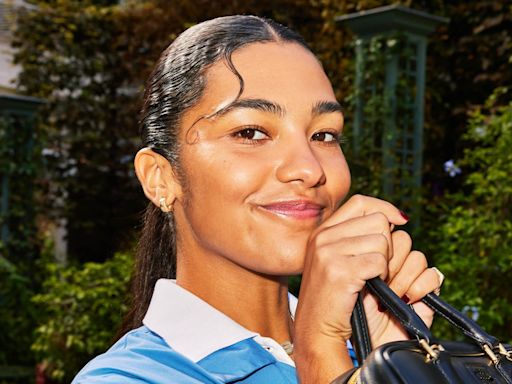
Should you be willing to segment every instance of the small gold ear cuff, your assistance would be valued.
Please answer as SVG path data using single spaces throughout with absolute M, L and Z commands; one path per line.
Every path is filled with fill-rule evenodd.
M 170 206 L 167 205 L 166 199 L 165 197 L 161 197 L 159 200 L 159 204 L 160 208 L 163 212 L 170 212 L 172 209 L 172 205 Z

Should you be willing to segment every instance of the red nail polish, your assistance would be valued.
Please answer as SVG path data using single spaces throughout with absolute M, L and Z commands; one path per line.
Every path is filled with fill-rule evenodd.
M 404 295 L 401 297 L 402 301 L 404 301 L 407 305 L 410 301 L 410 298 L 406 295 Z
M 409 221 L 409 216 L 402 211 L 400 211 L 400 215 L 406 220 Z
M 380 301 L 376 304 L 378 304 L 378 311 L 382 313 L 384 313 L 388 310 L 387 309 Z

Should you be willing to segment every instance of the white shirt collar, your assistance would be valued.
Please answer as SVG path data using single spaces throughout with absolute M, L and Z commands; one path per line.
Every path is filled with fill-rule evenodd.
M 211 353 L 249 338 L 253 338 L 260 335 L 248 330 L 192 293 L 176 284 L 174 280 L 164 279 L 158 279 L 148 310 L 143 321 L 144 325 L 163 338 L 166 343 L 172 348 L 195 362 L 199 361 Z M 290 312 L 294 317 L 297 304 L 297 299 L 289 293 L 289 300 Z

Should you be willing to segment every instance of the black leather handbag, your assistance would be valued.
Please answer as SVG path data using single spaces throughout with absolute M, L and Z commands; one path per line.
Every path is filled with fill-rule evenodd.
M 384 384 L 388 383 L 407 384 L 471 384 L 475 383 L 512 384 L 512 348 L 499 342 L 496 338 L 485 332 L 477 323 L 446 303 L 434 294 L 429 294 L 423 298 L 423 302 L 444 318 L 468 337 L 468 342 L 437 340 L 413 309 L 402 301 L 380 278 L 367 281 L 367 288 L 402 325 L 411 336 L 411 340 L 388 343 L 381 346 L 372 351 L 371 344 L 361 297 L 358 300 L 352 316 L 353 343 L 360 365 L 359 369 L 351 371 L 334 381 L 336 383 Z

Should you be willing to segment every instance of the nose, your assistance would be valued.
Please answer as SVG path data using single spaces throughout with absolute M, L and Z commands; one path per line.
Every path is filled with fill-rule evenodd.
M 293 182 L 302 183 L 304 187 L 309 188 L 318 186 L 324 184 L 326 180 L 326 176 L 321 163 L 311 147 L 311 144 L 307 138 L 300 139 L 296 137 L 291 146 L 289 142 L 283 146 L 281 153 L 281 160 L 276 171 L 276 176 L 279 181 L 285 183 Z

